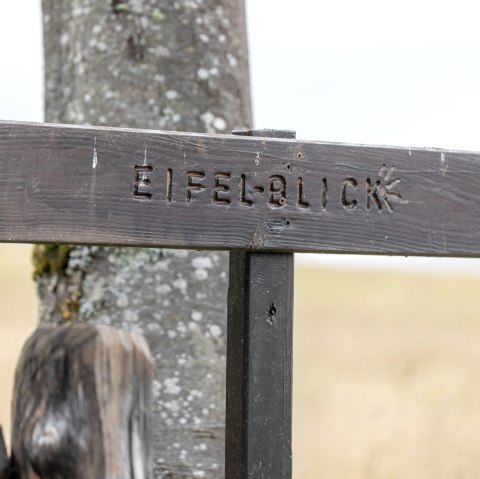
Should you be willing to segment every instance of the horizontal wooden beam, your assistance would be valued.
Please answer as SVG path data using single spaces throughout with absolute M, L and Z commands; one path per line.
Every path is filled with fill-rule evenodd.
M 65 243 L 171 247 L 203 249 L 228 249 L 408 255 L 480 256 L 480 153 L 325 143 L 287 139 L 224 135 L 209 135 L 77 126 L 0 122 L 0 242 Z

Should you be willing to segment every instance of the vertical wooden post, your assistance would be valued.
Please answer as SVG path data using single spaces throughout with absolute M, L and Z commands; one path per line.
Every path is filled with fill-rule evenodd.
M 58 478 L 81 479 L 87 478 L 146 479 L 151 478 L 151 389 L 153 365 L 147 344 L 141 336 L 107 327 L 88 324 L 73 324 L 51 328 L 39 328 L 26 343 L 16 370 L 13 404 L 12 443 L 12 466 L 18 479 Z
M 9 473 L 9 458 L 7 452 L 2 429 L 0 426 L 0 479 L 8 479 Z
M 226 426 L 226 463 L 225 478 L 232 479 L 262 478 L 267 479 L 290 479 L 292 474 L 291 455 L 292 336 L 293 296 L 293 253 L 262 253 L 234 251 L 230 253 L 230 267 L 228 303 L 227 357 Z M 295 138 L 295 132 L 264 130 L 251 131 L 234 133 L 252 136 L 265 136 L 281 138 Z

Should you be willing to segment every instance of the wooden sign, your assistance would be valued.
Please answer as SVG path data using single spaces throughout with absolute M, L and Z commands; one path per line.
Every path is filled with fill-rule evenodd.
M 228 249 L 450 256 L 480 256 L 480 153 L 325 143 L 287 139 L 181 133 L 59 125 L 0 122 L 0 241 L 155 246 L 203 249 Z

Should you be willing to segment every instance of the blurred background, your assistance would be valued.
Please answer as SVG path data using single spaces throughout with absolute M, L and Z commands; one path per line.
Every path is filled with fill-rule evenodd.
M 478 260 L 454 259 L 362 257 L 327 255 L 297 255 L 294 362 L 294 478 L 477 478 L 480 462 L 480 294 L 480 265 Z M 450 2 L 423 0 L 395 2 L 341 0 L 327 1 L 298 0 L 294 3 L 247 0 L 254 115 L 256 127 L 295 129 L 300 139 L 480 150 L 478 123 L 480 107 L 480 34 L 476 2 Z M 0 11 L 0 120 L 43 121 L 42 49 L 40 1 L 34 0 L 5 1 Z M 0 423 L 8 430 L 13 370 L 23 342 L 35 326 L 36 304 L 29 245 L 0 245 Z

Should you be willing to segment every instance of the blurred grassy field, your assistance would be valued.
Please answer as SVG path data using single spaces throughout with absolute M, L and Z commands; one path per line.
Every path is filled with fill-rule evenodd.
M 294 479 L 319 479 L 474 478 L 480 475 L 480 277 L 411 274 L 368 271 L 338 271 L 329 269 L 298 267 L 296 273 L 294 376 Z M 0 423 L 7 426 L 13 367 L 24 339 L 34 327 L 36 310 L 34 290 L 30 277 L 30 246 L 0 245 Z
M 294 364 L 294 445 L 295 475 L 296 479 L 339 478 L 385 479 L 406 478 L 480 478 L 480 281 L 479 277 L 413 275 L 381 272 L 353 272 L 304 269 L 298 271 L 296 285 Z
M 35 327 L 36 315 L 36 295 L 32 279 L 31 256 L 32 245 L 10 245 L 0 244 L 0 424 L 4 430 L 8 442 L 10 432 L 9 415 L 14 368 L 24 341 L 31 333 Z

